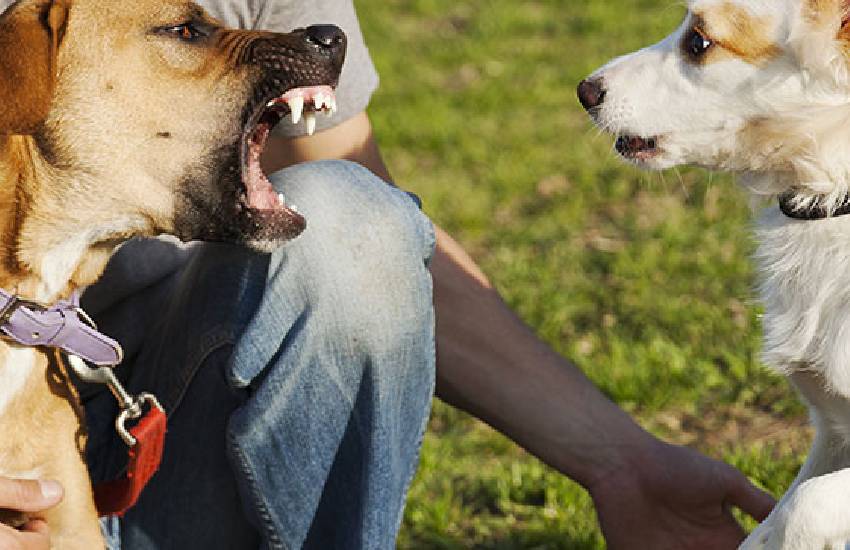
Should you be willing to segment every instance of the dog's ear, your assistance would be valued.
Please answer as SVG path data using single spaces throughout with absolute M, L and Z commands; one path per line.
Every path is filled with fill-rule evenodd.
M 56 79 L 56 60 L 67 22 L 70 0 L 22 0 L 12 5 L 0 18 L 0 134 L 29 134 L 34 132 L 47 116 L 52 101 Z
M 850 0 L 833 0 L 837 5 L 838 16 L 840 19 L 839 29 L 836 37 L 843 42 L 850 43 Z

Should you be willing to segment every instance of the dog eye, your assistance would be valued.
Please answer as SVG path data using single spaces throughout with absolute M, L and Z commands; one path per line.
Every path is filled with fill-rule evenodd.
M 706 37 L 696 29 L 692 29 L 685 38 L 684 45 L 686 50 L 689 55 L 695 58 L 698 58 L 702 56 L 712 47 L 713 43 L 710 39 Z
M 194 25 L 189 22 L 174 26 L 159 28 L 160 33 L 173 36 L 187 42 L 192 42 L 206 35 Z

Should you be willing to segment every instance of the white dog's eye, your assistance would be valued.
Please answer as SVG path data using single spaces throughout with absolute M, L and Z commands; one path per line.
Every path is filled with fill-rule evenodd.
M 713 43 L 710 39 L 706 37 L 695 28 L 686 35 L 683 44 L 687 54 L 696 59 L 702 57 L 711 47 Z

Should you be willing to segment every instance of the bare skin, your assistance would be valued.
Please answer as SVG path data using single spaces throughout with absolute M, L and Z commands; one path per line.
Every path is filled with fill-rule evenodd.
M 17 480 L 4 478 L 0 478 L 0 508 L 16 510 L 26 512 L 35 517 L 40 513 L 56 505 L 62 500 L 63 494 L 62 488 L 58 483 L 51 481 Z M 18 529 L 13 529 L 5 525 L 0 524 L 0 548 L 7 549 L 34 550 L 47 550 L 49 546 L 49 530 L 46 522 L 41 519 L 33 519 Z
M 735 548 L 745 535 L 728 510 L 733 505 L 758 520 L 764 519 L 775 503 L 772 497 L 752 486 L 738 470 L 683 447 L 669 445 L 651 436 L 605 396 L 571 363 L 550 349 L 509 309 L 478 266 L 448 234 L 437 228 L 437 250 L 431 266 L 434 281 L 437 324 L 437 396 L 483 420 L 544 461 L 584 486 L 591 493 L 609 549 L 634 548 L 635 540 L 648 549 Z M 267 146 L 264 167 L 270 173 L 297 162 L 333 158 L 357 161 L 388 182 L 392 181 L 375 142 L 368 116 L 363 112 L 343 124 L 310 137 L 292 139 L 278 138 Z
M 683 447 L 669 445 L 651 436 L 605 396 L 575 366 L 545 345 L 507 306 L 478 266 L 448 234 L 437 228 L 437 250 L 431 266 L 434 281 L 437 322 L 437 395 L 447 402 L 477 416 L 550 465 L 584 486 L 591 493 L 609 549 L 633 549 L 637 540 L 645 548 L 685 550 L 735 548 L 745 535 L 728 510 L 733 505 L 759 521 L 765 518 L 775 503 L 772 497 L 752 486 L 738 470 Z M 363 112 L 343 124 L 313 136 L 292 139 L 271 137 L 262 166 L 269 173 L 299 162 L 324 159 L 346 159 L 360 163 L 388 182 L 392 181 L 375 142 L 368 116 Z M 46 532 L 42 523 L 14 536 L 32 535 L 21 548 L 38 548 Z M 17 500 L 4 507 L 22 509 L 41 506 L 36 494 L 31 501 Z M 0 507 L 5 482 L 0 478 Z M 0 548 L 4 539 L 11 534 L 0 532 Z

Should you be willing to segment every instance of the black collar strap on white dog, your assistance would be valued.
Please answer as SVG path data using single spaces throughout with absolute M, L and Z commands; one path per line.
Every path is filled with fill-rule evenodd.
M 778 196 L 779 207 L 783 214 L 791 218 L 798 220 L 819 220 L 841 216 L 850 214 L 850 196 L 846 197 L 834 210 L 830 211 L 823 207 L 818 205 L 803 207 L 794 207 L 793 200 L 796 195 L 792 192 L 788 192 Z

